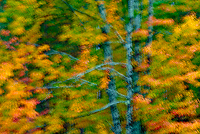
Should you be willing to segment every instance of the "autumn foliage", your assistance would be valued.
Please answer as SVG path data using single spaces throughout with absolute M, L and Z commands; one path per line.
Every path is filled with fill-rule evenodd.
M 151 89 L 146 97 L 138 96 L 136 100 L 135 107 L 136 109 L 140 108 L 138 116 L 140 116 L 147 126 L 148 131 L 152 133 L 197 133 L 200 126 L 200 120 L 196 118 L 196 110 L 199 106 L 199 101 L 194 99 L 194 95 L 192 91 L 188 89 L 187 83 L 189 83 L 199 87 L 200 83 L 197 79 L 200 79 L 200 72 L 199 67 L 192 64 L 191 60 L 194 56 L 196 51 L 200 51 L 199 38 L 199 20 L 193 15 L 189 15 L 184 18 L 184 23 L 174 28 L 174 33 L 170 36 L 165 39 L 161 34 L 157 36 L 157 40 L 153 42 L 151 46 L 147 46 L 147 48 L 144 48 L 144 52 L 150 53 L 152 57 L 151 66 L 150 64 L 151 71 L 150 75 L 145 75 L 140 79 L 140 83 L 151 85 Z
M 63 133 L 110 134 L 114 133 L 111 106 L 115 105 L 119 110 L 122 133 L 127 132 L 127 121 L 134 122 L 141 121 L 140 127 L 149 134 L 191 134 L 200 133 L 200 121 L 198 115 L 199 101 L 196 95 L 190 87 L 192 86 L 198 89 L 200 86 L 200 67 L 192 62 L 194 58 L 198 62 L 197 56 L 200 52 L 200 20 L 194 12 L 187 13 L 194 8 L 194 11 L 199 10 L 199 7 L 190 1 L 179 0 L 174 4 L 180 4 L 176 6 L 168 4 L 164 1 L 155 0 L 157 14 L 149 17 L 148 12 L 149 0 L 134 0 L 134 10 L 132 21 L 128 15 L 129 3 L 125 0 L 82 0 L 84 1 L 70 0 L 7 0 L 3 8 L 4 12 L 0 12 L 0 24 L 6 24 L 5 28 L 0 30 L 0 133 L 5 134 L 15 133 L 18 134 L 58 134 Z M 176 19 L 158 15 L 161 14 L 171 14 L 176 17 L 178 11 L 188 14 L 176 23 Z M 131 121 L 127 119 L 127 105 L 133 112 Z M 106 7 L 106 20 L 100 9 L 102 5 Z M 108 97 L 109 85 L 114 89 Z M 132 29 L 126 28 L 126 24 L 130 22 Z M 134 91 L 135 87 L 140 87 L 141 91 Z M 140 26 L 136 31 L 135 29 L 137 21 Z M 148 42 L 151 38 L 154 42 Z M 156 28 L 151 31 L 150 27 Z M 132 92 L 131 97 L 127 95 Z M 150 37 L 153 33 L 156 36 Z M 136 18 L 140 16 L 142 20 Z M 111 98 L 114 102 L 110 103 Z M 130 37 L 126 35 L 130 33 Z
M 44 84 L 43 82 L 45 74 L 49 75 L 54 74 L 53 70 L 55 70 L 51 67 L 52 63 L 43 52 L 49 50 L 49 45 L 44 45 L 38 48 L 33 45 L 27 45 L 23 43 L 20 43 L 16 36 L 7 41 L 0 41 L 0 53 L 1 57 L 0 72 L 0 78 L 1 94 L 0 99 L 1 97 L 0 114 L 1 125 L 0 133 L 25 133 L 35 127 L 34 123 L 36 118 L 41 115 L 36 111 L 36 107 L 40 102 L 41 98 L 35 97 L 39 95 L 44 95 L 48 92 L 44 89 L 40 88 Z M 9 31 L 2 30 L 1 33 L 4 36 L 8 36 Z M 37 71 L 30 70 L 30 65 L 33 68 L 38 68 Z M 53 80 L 49 76 L 48 80 Z M 51 71 L 47 70 L 51 69 Z M 40 92 L 37 91 L 40 90 Z

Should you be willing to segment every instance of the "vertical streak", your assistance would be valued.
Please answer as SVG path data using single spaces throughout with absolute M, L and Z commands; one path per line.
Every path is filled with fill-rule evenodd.
M 126 42 L 125 46 L 127 53 L 126 52 L 127 58 L 127 80 L 126 80 L 128 85 L 127 86 L 127 98 L 130 102 L 133 94 L 133 90 L 132 77 L 133 71 L 132 73 L 133 68 L 131 64 L 132 54 L 133 50 L 132 49 L 132 33 L 133 29 L 134 13 L 134 0 L 128 0 L 128 12 L 129 22 L 130 23 L 126 24 L 127 37 L 126 35 Z M 128 103 L 127 107 L 126 120 L 127 120 L 126 129 L 126 134 L 131 134 L 133 129 L 133 121 L 132 116 L 133 112 L 133 108 L 130 103 L 129 105 Z
M 135 16 L 135 21 L 134 25 L 135 29 L 134 30 L 136 31 L 140 29 L 141 25 L 141 15 L 138 13 L 140 12 L 139 5 L 139 1 L 137 0 L 135 0 L 135 9 L 137 13 L 136 18 Z M 141 62 L 141 57 L 140 50 L 141 48 L 139 40 L 135 40 L 137 41 L 134 41 L 134 59 L 138 64 L 138 66 Z M 139 79 L 139 72 L 135 72 L 134 70 L 133 75 L 133 81 L 134 91 L 138 93 L 139 91 L 140 93 L 141 87 L 137 85 L 137 83 Z
M 142 2 L 138 0 L 134 0 L 135 2 L 135 9 L 136 13 L 134 27 L 135 29 L 134 30 L 136 31 L 140 29 L 141 25 L 141 18 L 142 20 L 141 10 Z M 133 57 L 135 61 L 136 61 L 138 66 L 139 66 L 142 60 L 142 58 L 140 52 L 141 47 L 140 42 L 138 39 L 134 41 L 134 57 Z M 133 85 L 134 93 L 140 93 L 141 89 L 141 86 L 137 85 L 137 84 L 139 80 L 139 72 L 134 71 L 133 74 L 132 79 L 133 77 Z M 136 134 L 140 134 L 142 133 L 141 126 L 141 122 L 139 121 L 134 121 L 133 126 L 134 126 L 133 131 Z
M 137 82 L 137 79 L 139 79 L 138 75 L 135 74 L 135 72 L 133 72 L 133 67 L 131 63 L 133 56 L 132 57 L 133 51 L 132 47 L 133 49 L 132 35 L 133 29 L 139 29 L 140 25 L 140 17 L 138 13 L 138 16 L 137 14 L 134 21 L 134 8 L 138 10 L 135 10 L 139 13 L 139 2 L 136 0 L 128 0 L 128 12 L 129 22 L 126 26 L 127 35 L 126 38 L 126 42 L 125 46 L 127 53 L 127 80 L 126 80 L 128 84 L 127 87 L 127 89 L 128 87 L 127 98 L 130 102 L 132 98 L 134 93 L 138 90 L 135 86 Z M 130 104 L 128 104 L 127 107 L 127 119 L 126 130 L 126 134 L 139 134 L 141 133 L 140 126 L 138 123 L 139 122 L 133 122 L 133 117 L 132 119 L 133 111 L 133 106 Z M 138 53 L 140 48 L 136 45 L 135 46 L 135 53 L 137 54 Z M 134 59 L 136 57 L 135 55 Z M 135 20 L 135 24 L 134 22 Z M 138 54 L 137 56 L 139 56 Z
M 115 134 L 121 134 L 122 130 L 121 128 L 120 117 L 119 112 L 117 108 L 117 105 L 113 105 L 109 108 L 111 109 L 111 113 L 114 126 L 112 130 L 113 130 Z M 108 85 L 108 89 L 106 91 L 108 95 L 109 99 L 110 104 L 111 103 L 115 101 L 116 101 L 116 99 L 117 95 L 115 91 L 116 89 L 115 81 L 112 75 L 110 73 L 109 78 L 110 80 Z M 105 61 L 111 61 L 112 63 L 113 59 L 112 54 L 112 50 L 110 46 L 110 42 L 108 41 L 106 41 L 106 43 L 105 41 L 103 45 L 102 43 L 102 47 L 104 52 L 104 57 Z M 106 16 L 106 12 L 105 5 L 103 3 L 98 5 L 99 11 L 100 14 L 102 19 L 106 22 L 107 21 Z M 108 34 L 110 32 L 110 28 L 108 24 L 106 24 L 102 29 L 102 33 Z

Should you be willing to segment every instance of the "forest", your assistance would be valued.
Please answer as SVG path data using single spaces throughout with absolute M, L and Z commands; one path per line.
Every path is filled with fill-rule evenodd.
M 200 66 L 200 0 L 0 0 L 0 134 L 7 134 L 200 134 Z

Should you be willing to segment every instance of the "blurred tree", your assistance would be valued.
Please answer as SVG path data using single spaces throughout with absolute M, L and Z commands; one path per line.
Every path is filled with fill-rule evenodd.
M 199 123 L 195 116 L 196 102 L 193 98 L 193 93 L 185 87 L 189 82 L 192 86 L 198 87 L 199 69 L 191 63 L 194 53 L 198 54 L 199 49 L 197 44 L 199 39 L 198 32 L 198 22 L 194 16 L 189 16 L 184 19 L 186 23 L 182 24 L 179 18 L 175 19 L 179 10 L 185 14 L 192 11 L 191 2 L 179 0 L 173 3 L 168 1 L 155 1 L 154 5 L 155 13 L 153 17 L 153 0 L 112 0 L 98 1 L 86 0 L 82 1 L 76 0 L 72 1 L 66 0 L 7 0 L 3 13 L 0 13 L 0 22 L 9 26 L 1 30 L 2 58 L 2 70 L 1 74 L 2 78 L 2 104 L 6 101 L 6 106 L 2 105 L 2 132 L 13 133 L 115 133 L 141 133 L 141 125 L 144 125 L 149 133 L 176 133 L 195 132 L 199 125 Z M 20 115 L 13 115 L 16 109 L 23 110 Z M 154 30 L 158 37 L 152 42 Z M 48 45 L 41 46 L 36 44 L 46 44 L 50 44 L 51 50 Z M 12 128 L 11 126 L 5 127 L 8 124 L 17 126 Z M 174 23 L 178 26 L 173 31 Z M 188 109 L 194 113 L 187 114 Z M 195 5 L 193 10 L 199 10 Z M 182 121 L 187 121 L 188 123 L 178 123 Z M 193 63 L 197 63 L 198 60 L 194 59 Z M 31 86 L 31 89 L 27 91 L 27 87 Z M 165 33 L 163 38 L 160 33 Z M 189 126 L 184 130 L 184 125 Z M 167 128 L 172 131 L 165 131 Z M 173 6 L 177 4 L 177 9 Z M 19 125 L 24 127 L 19 129 Z M 17 80 L 18 84 L 12 84 L 16 82 Z M 20 90 L 20 93 L 14 90 Z M 145 97 L 139 94 L 145 94 Z M 184 2 L 185 6 L 181 6 Z M 107 108 L 111 108 L 110 112 Z M 194 129 L 190 129 L 191 125 Z M 11 109 L 8 108 L 9 104 Z

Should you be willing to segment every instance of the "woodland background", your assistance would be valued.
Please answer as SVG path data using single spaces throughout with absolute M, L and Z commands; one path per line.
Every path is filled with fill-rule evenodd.
M 199 106 L 200 90 L 200 18 L 200 0 L 195 0 L 0 0 L 0 134 L 109 134 L 195 134 L 200 133 L 200 110 Z

